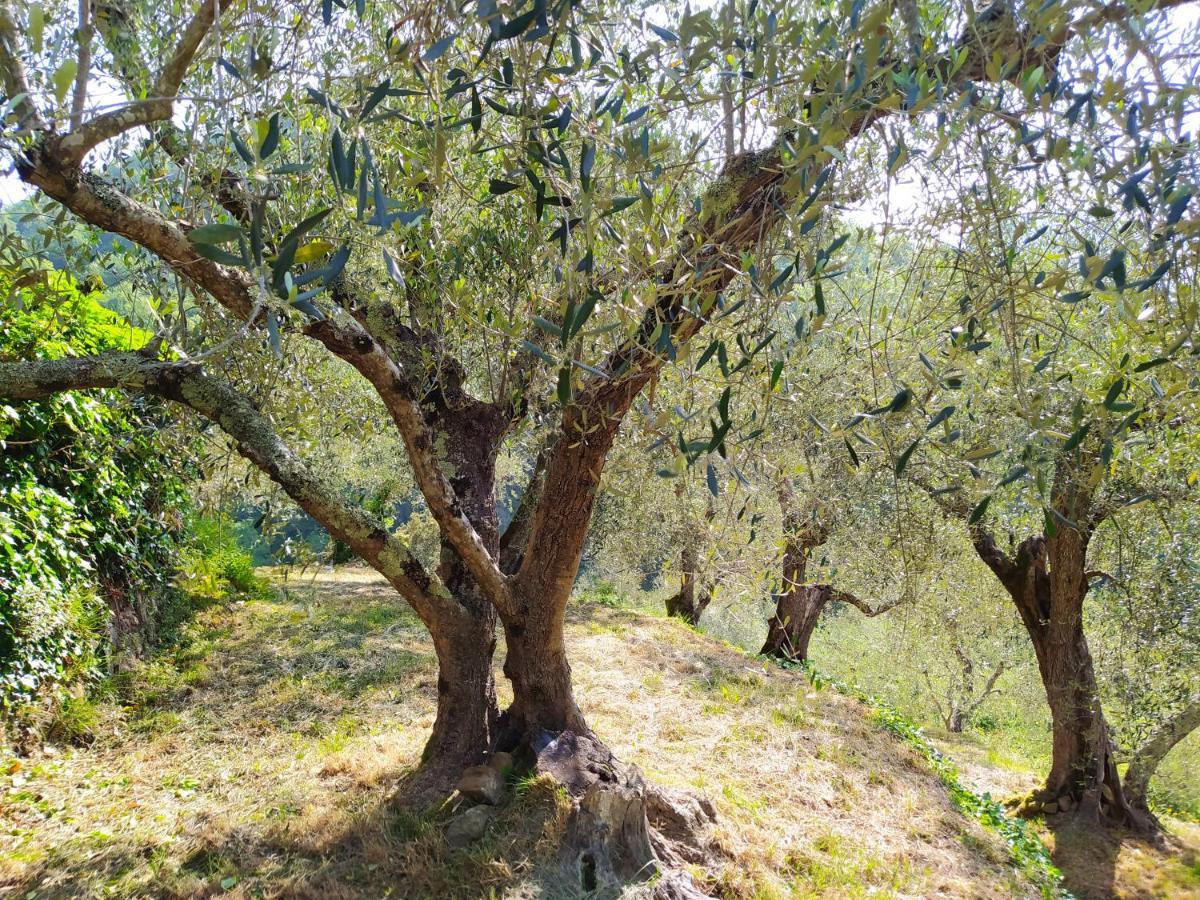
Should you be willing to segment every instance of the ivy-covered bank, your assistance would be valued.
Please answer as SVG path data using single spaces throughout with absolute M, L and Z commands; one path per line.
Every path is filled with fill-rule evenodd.
M 165 605 L 171 601 L 178 550 L 188 505 L 178 448 L 162 425 L 167 412 L 152 402 L 129 399 L 110 391 L 86 394 L 62 393 L 44 401 L 0 404 L 0 709 L 7 724 L 30 721 L 30 712 L 72 703 L 104 671 L 141 654 L 154 643 Z M 17 278 L 0 268 L 0 359 L 52 359 L 141 346 L 149 336 L 103 306 L 65 274 L 46 269 Z

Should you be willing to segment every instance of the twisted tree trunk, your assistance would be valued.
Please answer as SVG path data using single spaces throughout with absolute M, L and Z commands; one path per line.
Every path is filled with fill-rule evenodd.
M 1087 515 L 1076 514 L 1085 508 L 1087 498 L 1078 493 L 1067 509 L 1079 528 L 1061 527 L 1051 536 L 1035 536 L 1022 542 L 1011 559 L 998 548 L 990 534 L 975 525 L 972 538 L 978 554 L 1000 578 L 1018 611 L 1034 649 L 1052 717 L 1052 763 L 1044 785 L 1021 806 L 1023 814 L 1074 812 L 1095 822 L 1108 822 L 1144 831 L 1152 830 L 1154 825 L 1130 806 L 1118 776 L 1114 744 L 1102 708 L 1092 659 L 1083 628 L 1083 606 L 1087 588 L 1085 564 L 1090 532 Z
M 667 598 L 665 602 L 668 615 L 682 620 L 693 626 L 697 625 L 701 616 L 712 600 L 712 594 L 699 572 L 699 555 L 696 540 L 690 537 L 681 552 L 681 583 L 679 592 Z
M 832 586 L 824 584 L 816 585 L 805 583 L 809 554 L 828 540 L 828 531 L 803 509 L 789 480 L 781 478 L 775 487 L 783 518 L 784 549 L 782 586 L 775 598 L 776 610 L 769 623 L 768 635 L 760 653 L 789 661 L 807 661 L 809 643 L 821 613 L 833 596 Z
M 822 612 L 834 595 L 830 584 L 798 585 L 793 584 L 776 596 L 776 612 L 770 620 L 768 634 L 760 653 L 793 662 L 801 662 L 808 660 L 810 640 Z

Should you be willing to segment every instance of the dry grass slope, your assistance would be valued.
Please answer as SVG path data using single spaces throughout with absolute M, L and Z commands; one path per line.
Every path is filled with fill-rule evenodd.
M 461 852 L 448 849 L 434 820 L 397 815 L 387 801 L 398 779 L 415 764 L 433 717 L 434 662 L 416 619 L 378 579 L 362 570 L 342 570 L 278 599 L 207 609 L 197 618 L 184 645 L 122 680 L 91 746 L 1 763 L 0 894 L 39 897 L 569 897 L 556 879 L 552 853 L 566 804 L 551 784 L 524 782 L 484 839 Z M 705 793 L 719 809 L 716 839 L 725 861 L 703 876 L 715 895 L 730 897 L 1023 897 L 1037 894 L 1011 865 L 1000 840 L 954 811 L 940 785 L 912 753 L 868 723 L 859 704 L 829 691 L 814 691 L 801 675 L 762 665 L 677 623 L 623 610 L 588 605 L 574 609 L 569 638 L 582 704 L 597 731 L 655 782 Z

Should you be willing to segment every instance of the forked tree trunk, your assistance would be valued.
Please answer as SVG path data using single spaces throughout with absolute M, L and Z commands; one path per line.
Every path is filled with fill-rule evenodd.
M 780 659 L 796 662 L 808 660 L 810 640 L 823 610 L 832 598 L 832 589 L 829 584 L 812 585 L 790 585 L 776 597 L 776 610 L 769 623 L 768 635 L 760 653 Z
M 664 601 L 669 616 L 676 617 L 694 626 L 698 624 L 701 616 L 712 600 L 711 592 L 699 573 L 699 553 L 694 540 L 689 540 L 681 552 L 681 582 L 679 592 Z
M 1102 710 L 1092 659 L 1083 628 L 1083 608 L 1087 587 L 1085 568 L 1089 531 L 1062 526 L 1052 537 L 1033 537 L 1022 542 L 1011 561 L 997 546 L 989 534 L 977 528 L 974 533 L 975 548 L 983 560 L 997 573 L 1014 602 L 1033 645 L 1052 717 L 1052 762 L 1046 782 L 1021 808 L 1027 814 L 1073 811 L 1098 823 L 1104 821 L 1147 831 L 1154 827 L 1127 802 L 1118 774 L 1113 740 Z
M 807 564 L 811 551 L 827 542 L 828 533 L 825 528 L 805 515 L 790 483 L 782 478 L 777 485 L 777 495 L 783 517 L 784 549 L 781 591 L 775 596 L 776 610 L 769 623 L 769 632 L 760 654 L 791 661 L 807 661 L 809 643 L 822 611 L 833 597 L 833 587 L 824 584 L 814 585 L 806 583 Z
M 462 607 L 459 613 L 428 623 L 438 660 L 437 712 L 432 732 L 423 752 L 421 767 L 401 790 L 404 802 L 420 806 L 449 795 L 465 768 L 480 763 L 496 741 L 499 716 L 492 662 L 496 646 L 496 611 L 451 545 L 443 539 L 438 570 L 441 581 Z M 467 401 L 450 409 L 442 397 L 426 413 L 445 437 L 442 449 L 451 480 L 464 511 L 490 552 L 499 553 L 499 538 L 495 491 L 495 462 L 505 423 L 495 406 Z
M 679 618 L 695 627 L 712 599 L 712 583 L 701 570 L 701 555 L 707 541 L 709 523 L 715 518 L 716 508 L 710 495 L 707 502 L 703 525 L 696 524 L 689 516 L 681 552 L 680 591 L 664 601 L 669 616 Z M 684 487 L 681 482 L 676 489 L 676 495 L 682 499 L 685 495 Z
M 504 666 L 504 673 L 511 683 L 515 699 L 505 714 L 506 743 L 537 742 L 543 732 L 553 734 L 567 731 L 590 736 L 591 731 L 574 698 L 570 666 L 567 659 L 563 633 L 565 607 L 554 604 L 535 608 L 519 622 L 505 621 L 507 651 Z
M 432 731 L 422 754 L 422 766 L 403 790 L 405 802 L 421 805 L 448 795 L 454 788 L 464 769 L 481 761 L 492 744 L 499 716 L 493 673 L 493 658 L 496 642 L 494 613 L 476 618 L 465 618 L 460 622 L 442 624 L 432 636 L 438 660 L 437 711 Z

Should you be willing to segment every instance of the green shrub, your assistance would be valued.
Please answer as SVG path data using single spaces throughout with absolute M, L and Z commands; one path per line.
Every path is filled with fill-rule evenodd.
M 174 461 L 181 457 L 170 443 L 169 419 L 160 404 L 131 400 L 113 392 L 58 395 L 44 401 L 0 404 L 0 717 L 9 718 L 32 707 L 61 705 L 94 682 L 115 654 L 138 653 L 153 641 L 158 608 L 173 585 L 176 549 L 188 497 Z M 0 270 L 0 358 L 54 358 L 141 346 L 147 336 L 82 292 L 62 272 L 42 271 L 18 280 Z M 114 649 L 105 638 L 110 632 L 126 643 Z M 120 618 L 117 627 L 109 627 L 114 611 Z
M 251 552 L 242 547 L 238 539 L 238 528 L 229 515 L 221 512 L 195 515 L 189 523 L 189 539 L 182 551 L 182 571 L 188 590 L 211 599 L 224 599 L 230 597 L 261 598 L 269 595 L 269 586 L 266 580 L 256 574 Z

